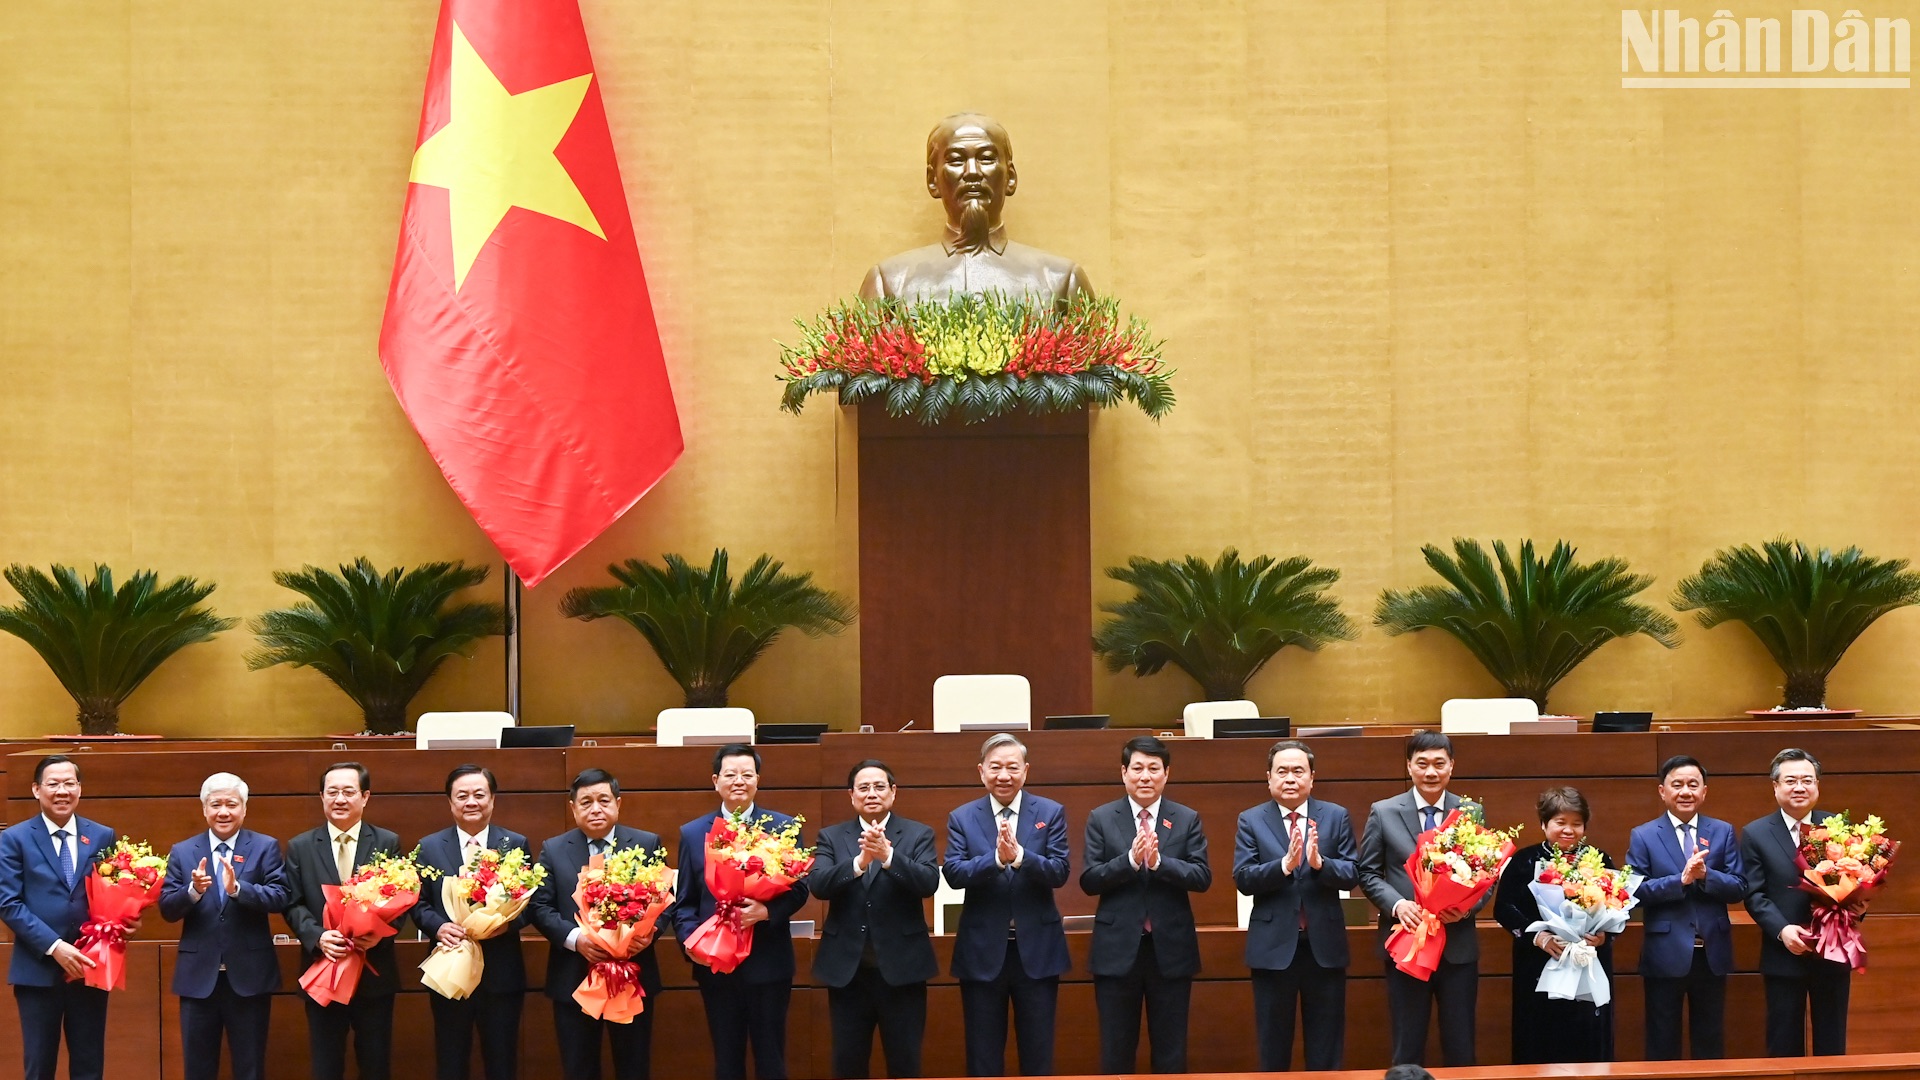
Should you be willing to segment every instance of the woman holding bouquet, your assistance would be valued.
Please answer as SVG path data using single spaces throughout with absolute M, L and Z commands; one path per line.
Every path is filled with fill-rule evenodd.
M 1590 814 L 1588 800 L 1573 786 L 1549 788 L 1538 797 L 1537 812 L 1546 841 L 1515 852 L 1502 875 L 1493 908 L 1498 922 L 1512 933 L 1512 1063 L 1517 1064 L 1612 1061 L 1614 1049 L 1612 1003 L 1599 1005 L 1587 1000 L 1556 1000 L 1536 988 L 1544 969 L 1566 949 L 1566 943 L 1549 932 L 1528 932 L 1528 928 L 1543 919 L 1543 912 L 1531 889 L 1541 863 L 1551 863 L 1557 855 L 1570 860 L 1584 844 Z M 1595 948 L 1595 962 L 1610 979 L 1612 970 L 1611 937 L 1599 933 L 1585 940 Z M 1603 855 L 1604 865 L 1611 870 L 1613 863 Z

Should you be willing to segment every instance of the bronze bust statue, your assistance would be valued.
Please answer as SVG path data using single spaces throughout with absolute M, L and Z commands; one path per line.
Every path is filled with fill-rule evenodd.
M 859 291 L 863 298 L 895 298 L 914 301 L 991 292 L 1027 296 L 1063 304 L 1074 294 L 1093 291 L 1085 271 L 1072 260 L 1010 241 L 1001 219 L 1005 201 L 1015 193 L 1017 180 L 1008 134 L 996 120 L 979 114 L 961 113 L 940 120 L 928 137 L 926 179 L 929 194 L 943 203 L 948 220 L 943 242 L 911 250 L 881 262 L 869 271 Z

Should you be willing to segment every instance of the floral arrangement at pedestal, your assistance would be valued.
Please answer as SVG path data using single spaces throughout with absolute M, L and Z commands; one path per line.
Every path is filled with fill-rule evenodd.
M 1130 400 L 1155 420 L 1172 409 L 1174 398 L 1159 346 L 1140 319 L 1121 316 L 1116 300 L 1080 294 L 1063 306 L 993 293 L 934 301 L 864 300 L 842 303 L 814 319 L 799 321 L 800 341 L 782 347 L 783 409 L 798 413 L 811 394 L 835 391 L 844 406 L 872 398 L 883 402 L 889 414 L 934 425 L 954 417 L 969 425 L 1022 409 L 1031 415 L 1068 412 Z

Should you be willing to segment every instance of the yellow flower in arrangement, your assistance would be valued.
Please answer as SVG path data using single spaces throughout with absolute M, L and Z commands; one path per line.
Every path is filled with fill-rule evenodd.
M 147 841 L 134 841 L 128 837 L 122 837 L 98 862 L 94 872 L 100 877 L 110 882 L 131 881 L 145 887 L 159 882 L 165 871 L 166 859 L 155 854 Z
M 368 862 L 360 866 L 352 877 L 341 886 L 341 894 L 344 900 L 374 906 L 381 905 L 405 893 L 419 894 L 423 874 L 430 878 L 439 876 L 438 871 L 430 868 L 423 869 L 415 861 L 417 848 L 406 855 L 378 853 Z
M 735 821 L 729 818 L 723 823 L 717 823 L 709 838 L 709 849 L 721 854 L 747 872 L 778 876 L 791 873 L 796 876 L 812 866 L 813 850 L 799 845 L 799 835 L 805 817 L 796 817 L 778 831 L 767 828 L 770 818 L 762 817 L 756 822 Z
M 1898 849 L 1898 844 L 1886 836 L 1885 822 L 1876 815 L 1870 815 L 1860 822 L 1853 822 L 1845 812 L 1824 816 L 1803 835 L 1799 853 L 1806 863 L 1817 884 L 1834 886 L 1846 881 L 1861 883 L 1869 881 L 1884 873 Z
M 1624 909 L 1630 905 L 1638 877 L 1630 866 L 1616 871 L 1606 866 L 1603 853 L 1597 848 L 1582 846 L 1570 857 L 1564 852 L 1556 852 L 1538 867 L 1536 882 L 1559 886 L 1566 900 L 1585 910 Z

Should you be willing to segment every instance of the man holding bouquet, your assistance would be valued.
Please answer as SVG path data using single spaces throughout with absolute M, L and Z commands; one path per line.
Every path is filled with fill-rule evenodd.
M 456 1000 L 430 991 L 428 998 L 435 1029 L 436 1074 L 439 1080 L 465 1080 L 469 1076 L 474 1036 L 477 1029 L 487 1080 L 512 1080 L 517 1074 L 518 1038 L 526 981 L 519 936 L 520 918 L 495 935 L 478 943 L 483 964 L 479 984 L 467 997 Z M 528 855 L 527 837 L 492 824 L 497 782 L 491 769 L 464 763 L 448 774 L 446 791 L 454 824 L 419 841 L 419 863 L 439 871 L 442 877 L 424 884 L 412 921 L 438 945 L 453 949 L 468 937 L 460 922 L 448 917 L 443 887 L 486 850 L 501 854 L 516 850 Z
M 604 770 L 590 767 L 571 781 L 568 808 L 576 827 L 541 844 L 540 863 L 547 873 L 528 906 L 527 917 L 550 943 L 544 991 L 553 1004 L 555 1032 L 565 1080 L 600 1080 L 602 1034 L 611 1045 L 616 1080 L 649 1080 L 651 1035 L 655 1009 L 647 1007 L 625 1024 L 589 1017 L 573 996 L 589 976 L 592 965 L 620 959 L 607 951 L 597 935 L 589 934 L 579 924 L 574 898 L 582 871 L 594 857 L 639 847 L 651 856 L 664 851 L 659 835 L 619 824 L 621 801 L 619 780 Z M 636 955 L 641 989 L 647 998 L 657 1001 L 662 986 L 651 934 Z
M 95 861 L 115 842 L 115 830 L 77 816 L 82 789 L 78 764 L 63 755 L 49 755 L 36 762 L 31 790 L 41 812 L 0 832 L 0 916 L 14 936 L 9 975 L 19 1013 L 25 1080 L 53 1080 L 64 1030 L 69 1061 L 68 1080 L 101 1080 L 104 1070 L 107 991 L 87 985 L 82 976 L 96 963 L 75 945 L 88 914 L 85 879 Z
M 326 886 L 342 886 L 377 855 L 400 856 L 399 835 L 363 821 L 371 793 L 370 771 L 357 761 L 329 765 L 322 775 L 321 795 L 325 824 L 294 837 L 287 846 L 285 871 L 291 899 L 284 918 L 302 946 L 302 961 L 309 966 L 321 958 L 341 962 L 356 948 L 365 952 L 367 961 L 350 1000 L 322 1005 L 310 998 L 305 999 L 313 1080 L 345 1080 L 347 1036 L 352 1033 L 360 1080 L 389 1080 L 394 997 L 399 983 L 393 937 L 352 939 L 325 926 Z
M 265 1075 L 272 994 L 281 984 L 268 914 L 283 912 L 291 901 L 278 840 L 243 828 L 249 790 L 243 779 L 231 773 L 217 773 L 204 780 L 200 797 L 208 830 L 175 844 L 169 854 L 159 905 L 162 918 L 183 923 L 172 991 L 179 996 L 182 1052 L 187 1080 L 215 1080 L 219 1073 L 222 1030 L 226 1033 L 234 1080 L 261 1080 Z
M 978 770 L 987 796 L 957 808 L 949 816 L 944 876 L 951 886 L 966 890 L 950 971 L 960 984 L 968 1075 L 1003 1076 L 1010 1004 L 1012 1008 L 1021 1074 L 1029 1076 L 1053 1073 L 1055 1020 L 1059 978 L 1071 965 L 1054 893 L 1070 876 L 1069 845 L 1064 808 L 1057 802 L 1023 791 L 1028 772 L 1027 747 L 1011 734 L 999 733 L 984 741 Z
M 749 1044 L 758 1080 L 785 1080 L 788 1074 L 785 1053 L 787 1016 L 796 964 L 789 920 L 805 905 L 810 891 L 802 879 L 771 900 L 736 900 L 738 922 L 751 932 L 751 948 L 731 972 L 715 972 L 690 953 L 705 1010 L 714 1051 L 716 1080 L 744 1080 Z M 738 827 L 762 827 L 771 833 L 786 830 L 796 819 L 756 805 L 762 759 L 752 746 L 736 743 L 720 747 L 714 756 L 712 781 L 722 807 L 682 825 L 679 839 L 680 891 L 672 916 L 683 949 L 700 926 L 716 914 L 716 901 L 705 883 L 708 841 L 715 823 L 724 820 Z
M 1746 875 L 1745 907 L 1762 932 L 1760 966 L 1765 987 L 1766 1012 L 1765 1037 L 1768 1057 L 1805 1055 L 1807 1019 L 1811 1010 L 1812 1053 L 1818 1056 L 1846 1054 L 1851 966 L 1818 955 L 1811 930 L 1814 895 L 1801 887 L 1802 873 L 1797 856 L 1806 833 L 1815 827 L 1814 809 L 1819 797 L 1820 762 L 1805 750 L 1789 747 L 1773 757 L 1769 773 L 1778 810 L 1744 826 L 1739 845 Z M 1864 899 L 1856 907 L 1863 913 Z
M 1405 744 L 1406 766 L 1413 790 L 1372 804 L 1358 853 L 1358 873 L 1363 889 L 1380 914 L 1382 948 L 1396 926 L 1414 934 L 1430 917 L 1450 927 L 1460 923 L 1460 931 L 1447 933 L 1440 963 L 1426 982 L 1401 970 L 1390 954 L 1384 954 L 1393 1064 L 1423 1064 L 1430 1015 L 1437 1005 L 1444 1065 L 1451 1067 L 1474 1066 L 1479 949 L 1471 918 L 1490 900 L 1487 891 L 1465 909 L 1428 912 L 1421 908 L 1405 866 L 1422 834 L 1438 828 L 1463 801 L 1447 790 L 1455 767 L 1450 738 L 1438 732 L 1420 731 L 1410 736 Z
M 1637 891 L 1645 927 L 1638 966 L 1643 982 L 1646 1033 L 1645 1056 L 1649 1061 L 1681 1058 L 1681 1013 L 1685 1005 L 1693 1059 L 1723 1059 L 1726 977 L 1733 965 L 1732 935 L 1727 906 L 1740 900 L 1746 891 L 1742 862 L 1731 824 L 1701 814 L 1707 795 L 1706 771 L 1696 759 L 1681 754 L 1661 763 L 1658 791 L 1667 813 L 1631 831 L 1627 863 L 1646 876 Z

